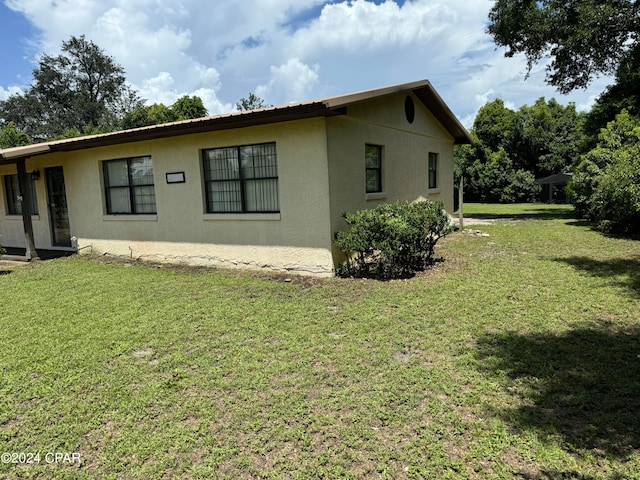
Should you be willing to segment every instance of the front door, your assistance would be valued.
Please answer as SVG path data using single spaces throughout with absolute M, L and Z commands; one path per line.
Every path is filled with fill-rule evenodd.
M 48 195 L 48 203 L 52 237 L 52 246 L 71 247 L 70 230 L 65 187 L 63 171 L 63 167 L 51 167 L 45 169 Z

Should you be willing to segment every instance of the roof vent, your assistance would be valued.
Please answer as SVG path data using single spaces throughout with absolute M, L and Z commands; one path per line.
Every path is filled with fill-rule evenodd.
M 409 94 L 405 100 L 404 106 L 405 114 L 407 120 L 410 124 L 414 122 L 415 116 L 415 106 L 412 98 Z

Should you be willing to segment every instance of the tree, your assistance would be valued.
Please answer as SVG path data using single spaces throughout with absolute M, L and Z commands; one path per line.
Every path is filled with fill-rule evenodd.
M 628 57 L 638 44 L 640 31 L 640 6 L 636 0 L 496 0 L 489 14 L 488 30 L 497 45 L 507 47 L 506 56 L 510 57 L 522 53 L 526 56 L 529 70 L 537 63 L 547 57 L 552 58 L 547 67 L 547 82 L 557 87 L 561 93 L 567 93 L 576 88 L 585 87 L 597 75 L 614 73 L 622 60 Z
M 154 104 L 147 106 L 142 105 L 126 114 L 122 119 L 120 123 L 120 128 L 124 130 L 172 122 L 176 120 L 176 116 L 172 110 L 161 103 L 154 103 Z
M 615 233 L 640 233 L 640 118 L 631 116 L 624 110 L 600 133 L 598 145 L 583 157 L 576 169 L 575 174 L 570 184 L 577 212 L 595 222 L 597 227 L 603 231 Z
M 584 115 L 577 112 L 574 103 L 564 107 L 554 99 L 547 101 L 542 96 L 531 106 L 525 105 L 516 111 L 507 108 L 501 98 L 489 102 L 479 109 L 472 128 L 482 148 L 494 152 L 504 149 L 515 170 L 526 170 L 539 177 L 570 170 L 581 151 L 583 141 L 582 126 Z M 481 153 L 475 158 L 483 158 Z
M 83 131 L 87 128 L 107 131 L 115 128 L 119 121 L 126 112 L 141 104 L 141 99 L 126 83 L 124 69 L 94 43 L 87 40 L 84 36 L 74 37 L 62 44 L 62 53 L 57 56 L 44 55 L 39 62 L 38 68 L 33 71 L 33 85 L 23 94 L 13 94 L 5 101 L 0 103 L 0 117 L 4 123 L 12 121 L 21 129 L 36 140 L 45 140 L 64 135 L 65 131 Z
M 127 113 L 120 122 L 120 128 L 125 129 L 129 129 L 172 122 L 182 120 L 205 117 L 208 113 L 201 99 L 196 96 L 190 97 L 186 95 L 177 100 L 170 108 L 161 103 L 156 103 L 147 107 L 143 105 Z
M 590 112 L 586 116 L 585 133 L 589 138 L 592 148 L 596 145 L 599 132 L 623 110 L 634 116 L 640 115 L 640 47 L 636 47 L 621 63 L 616 72 L 615 83 L 607 88 L 596 101 Z
M 238 111 L 248 111 L 268 107 L 268 106 L 263 99 L 257 96 L 253 93 L 250 93 L 248 98 L 241 98 L 237 104 L 236 102 L 236 107 Z
M 8 148 L 22 146 L 31 144 L 31 140 L 27 134 L 19 130 L 16 126 L 14 122 L 10 122 L 0 131 L 0 148 Z
M 486 104 L 479 109 L 473 124 L 472 128 L 477 137 L 485 147 L 494 152 L 502 148 L 512 155 L 518 148 L 518 142 L 521 135 L 521 120 L 517 112 L 505 107 L 503 100 L 498 98 Z
M 201 98 L 197 96 L 191 96 L 186 95 L 175 101 L 171 108 L 177 120 L 183 120 L 199 118 L 208 116 L 208 112 L 203 103 Z
M 540 97 L 532 106 L 522 106 L 519 111 L 522 124 L 519 151 L 513 154 L 518 167 L 533 172 L 536 177 L 540 177 L 571 170 L 573 165 L 580 154 L 584 140 L 582 129 L 585 114 L 576 112 L 575 104 L 571 103 L 565 107 L 553 99 L 546 102 L 544 97 Z
M 505 149 L 501 147 L 497 151 L 493 152 L 478 145 L 475 152 L 476 159 L 466 167 L 465 176 L 465 191 L 468 199 L 473 201 L 506 203 L 534 201 L 540 190 L 540 186 L 536 184 L 534 175 L 529 171 L 515 168 Z

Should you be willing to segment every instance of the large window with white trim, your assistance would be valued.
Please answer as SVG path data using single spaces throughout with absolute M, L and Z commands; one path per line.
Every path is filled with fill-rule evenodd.
M 209 149 L 203 151 L 203 168 L 205 184 L 206 202 L 206 213 L 274 213 L 279 212 L 278 173 L 276 147 L 275 143 L 257 144 Z
M 103 162 L 103 168 L 106 202 L 106 209 L 108 214 L 156 214 L 156 203 L 152 161 L 150 156 L 113 160 Z

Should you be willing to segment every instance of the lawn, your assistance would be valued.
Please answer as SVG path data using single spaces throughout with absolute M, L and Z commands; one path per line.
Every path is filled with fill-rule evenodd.
M 385 478 L 640 479 L 640 241 L 602 236 L 571 216 L 570 207 L 464 205 L 467 215 L 494 218 L 492 225 L 475 226 L 490 236 L 454 233 L 438 243 L 443 260 L 427 273 L 402 281 L 320 279 L 230 270 L 155 266 L 107 258 L 67 258 L 5 268 L 0 283 L 4 306 L 0 314 L 0 436 L 2 455 L 0 478 L 229 478 Z

